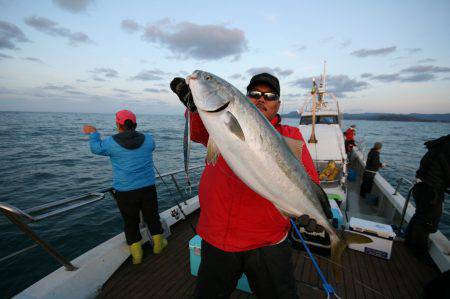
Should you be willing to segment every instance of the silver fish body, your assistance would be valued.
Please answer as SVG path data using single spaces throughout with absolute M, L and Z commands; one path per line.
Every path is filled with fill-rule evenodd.
M 262 113 L 236 88 L 224 80 L 212 74 L 201 71 L 195 71 L 188 79 L 189 85 L 200 116 L 211 138 L 217 146 L 224 159 L 234 172 L 244 183 L 261 196 L 271 201 L 280 211 L 292 216 L 298 216 L 306 214 L 313 218 L 331 234 L 334 234 L 334 230 L 327 218 L 313 189 L 311 181 L 305 169 L 294 155 L 282 137 Z

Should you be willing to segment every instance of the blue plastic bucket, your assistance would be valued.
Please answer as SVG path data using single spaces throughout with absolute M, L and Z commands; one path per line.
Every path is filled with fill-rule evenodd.
M 351 169 L 349 169 L 347 178 L 349 182 L 350 181 L 352 182 L 356 181 L 357 176 L 357 172 L 355 170 Z

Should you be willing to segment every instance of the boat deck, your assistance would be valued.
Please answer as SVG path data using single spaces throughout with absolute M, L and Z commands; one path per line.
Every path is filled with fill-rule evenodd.
M 434 266 L 428 266 L 418 261 L 401 242 L 395 242 L 391 260 L 388 261 L 349 249 L 344 253 L 342 263 L 342 282 L 336 283 L 332 277 L 332 268 L 326 259 L 316 255 L 319 265 L 341 298 L 421 298 L 423 286 L 441 272 Z M 193 296 L 197 277 L 190 275 L 189 252 L 188 242 L 194 236 L 187 221 L 182 221 L 172 227 L 172 234 L 169 238 L 169 247 L 160 255 L 153 255 L 148 247 L 145 251 L 146 255 L 144 262 L 140 265 L 134 266 L 129 259 L 118 269 L 104 285 L 98 298 L 188 298 Z M 301 251 L 293 251 L 293 258 L 299 298 L 326 298 L 326 294 L 321 288 L 319 279 L 310 259 Z M 231 298 L 255 298 L 251 295 L 237 290 L 232 293 Z M 196 224 L 198 217 L 198 211 L 190 216 L 191 220 Z

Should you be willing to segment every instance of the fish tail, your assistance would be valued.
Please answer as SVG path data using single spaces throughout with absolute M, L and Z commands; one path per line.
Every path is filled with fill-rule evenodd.
M 372 239 L 366 236 L 348 231 L 344 231 L 340 234 L 340 238 L 334 238 L 335 240 L 331 245 L 331 260 L 333 264 L 333 275 L 337 283 L 338 282 L 342 281 L 341 268 L 342 268 L 341 261 L 342 255 L 345 250 L 349 244 L 360 244 L 371 243 Z

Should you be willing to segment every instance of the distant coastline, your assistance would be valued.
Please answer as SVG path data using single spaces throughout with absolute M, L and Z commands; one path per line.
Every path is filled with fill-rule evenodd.
M 391 121 L 414 122 L 439 122 L 450 123 L 450 113 L 444 114 L 421 114 L 417 113 L 405 114 L 378 113 L 366 113 L 354 114 L 344 113 L 344 120 L 364 120 L 387 121 Z M 287 118 L 298 118 L 299 116 L 295 110 L 286 114 L 283 114 L 282 117 Z

